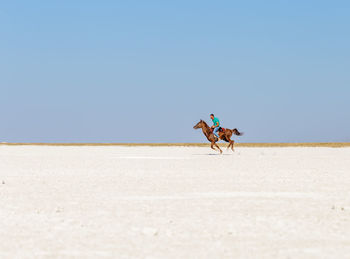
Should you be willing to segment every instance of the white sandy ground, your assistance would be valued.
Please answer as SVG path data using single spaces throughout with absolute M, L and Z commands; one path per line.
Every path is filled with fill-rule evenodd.
M 208 148 L 197 147 L 85 147 L 21 146 L 0 146 L 0 258 L 223 258 L 350 258 L 350 148 L 237 148 L 235 154 L 227 151 L 222 155 L 217 155 Z

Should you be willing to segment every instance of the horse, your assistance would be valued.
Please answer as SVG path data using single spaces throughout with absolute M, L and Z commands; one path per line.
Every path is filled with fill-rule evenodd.
M 222 151 L 218 145 L 215 143 L 221 139 L 222 140 L 223 140 L 230 143 L 227 147 L 227 149 L 231 147 L 231 150 L 234 151 L 234 142 L 231 138 L 233 134 L 240 136 L 244 134 L 236 129 L 225 129 L 220 127 L 219 134 L 219 138 L 218 138 L 213 134 L 213 130 L 208 125 L 205 121 L 201 120 L 192 128 L 197 129 L 201 128 L 203 132 L 203 133 L 211 144 L 211 148 L 214 150 L 217 150 L 213 147 L 216 147 L 219 151 L 221 155 Z

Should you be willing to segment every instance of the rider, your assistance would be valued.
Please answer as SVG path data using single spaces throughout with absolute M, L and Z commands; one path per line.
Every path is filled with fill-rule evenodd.
M 214 114 L 210 114 L 210 117 L 213 122 L 213 126 L 210 127 L 214 130 L 213 131 L 214 135 L 218 138 L 220 137 L 217 134 L 218 130 L 219 132 L 220 124 L 219 119 L 214 116 Z

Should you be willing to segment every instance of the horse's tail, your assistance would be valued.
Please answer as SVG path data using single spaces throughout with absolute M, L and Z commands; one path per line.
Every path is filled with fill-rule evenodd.
M 242 136 L 243 134 L 243 132 L 239 132 L 236 128 L 232 130 L 234 134 L 238 136 Z

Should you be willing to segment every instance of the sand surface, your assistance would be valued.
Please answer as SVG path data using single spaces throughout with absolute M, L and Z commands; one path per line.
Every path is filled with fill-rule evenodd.
M 350 148 L 237 148 L 235 154 L 227 151 L 222 155 L 217 155 L 207 147 L 126 147 L 116 146 L 106 147 L 0 146 L 0 258 L 224 258 L 350 258 Z

